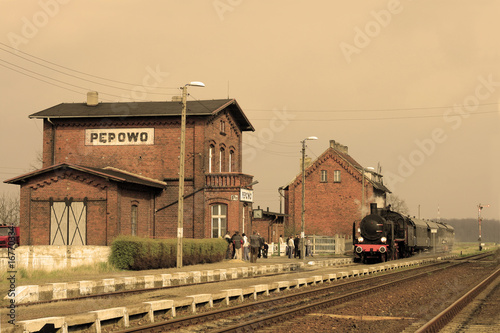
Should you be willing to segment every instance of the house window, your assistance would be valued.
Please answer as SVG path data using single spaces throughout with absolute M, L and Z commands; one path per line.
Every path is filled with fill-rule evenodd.
M 137 211 L 138 206 L 136 205 L 132 205 L 131 208 L 131 234 L 132 236 L 136 236 L 137 234 Z
M 219 166 L 219 172 L 224 172 L 225 170 L 225 152 L 224 148 L 222 148 L 220 149 Z
M 233 172 L 233 163 L 234 151 L 230 151 L 229 156 L 228 165 L 229 169 L 228 172 Z
M 227 226 L 227 205 L 221 204 L 216 204 L 211 207 L 212 232 L 212 238 L 217 238 L 222 237 L 226 234 Z
M 222 119 L 220 122 L 220 132 L 221 134 L 225 134 L 225 123 Z
M 327 170 L 321 170 L 321 177 L 320 182 L 326 183 L 327 181 Z
M 341 177 L 340 170 L 335 170 L 334 173 L 334 182 L 337 183 L 341 182 Z
M 214 146 L 212 145 L 210 145 L 209 149 L 208 170 L 209 173 L 212 173 L 213 160 Z

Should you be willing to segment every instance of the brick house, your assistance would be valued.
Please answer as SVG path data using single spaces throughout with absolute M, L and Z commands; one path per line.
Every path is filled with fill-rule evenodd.
M 5 181 L 7 183 L 20 185 L 20 224 L 22 245 L 109 245 L 116 236 L 123 234 L 160 238 L 177 238 L 177 222 L 181 115 L 182 104 L 177 102 L 90 103 L 63 103 L 33 114 L 29 118 L 43 119 L 43 168 Z M 242 173 L 242 136 L 244 131 L 255 131 L 235 99 L 187 101 L 184 214 L 183 233 L 185 238 L 206 238 L 223 236 L 227 230 L 249 231 L 251 226 L 253 176 Z
M 342 235 L 351 236 L 353 223 L 362 219 L 361 207 L 363 203 L 365 215 L 369 210 L 370 203 L 376 202 L 379 207 L 385 206 L 386 193 L 391 193 L 383 184 L 382 175 L 374 171 L 364 168 L 348 154 L 348 147 L 342 145 L 331 140 L 328 149 L 321 154 L 317 159 L 311 162 L 306 159 L 305 176 L 305 234 L 327 236 Z M 292 181 L 282 188 L 284 195 L 285 230 L 289 233 L 297 234 L 301 232 L 302 214 L 302 173 L 300 172 Z M 363 184 L 365 200 L 362 200 Z
M 259 208 L 253 210 L 252 229 L 257 231 L 264 239 L 267 243 L 278 243 L 280 235 L 284 235 L 284 224 L 285 214 L 269 211 L 269 207 L 265 210 Z

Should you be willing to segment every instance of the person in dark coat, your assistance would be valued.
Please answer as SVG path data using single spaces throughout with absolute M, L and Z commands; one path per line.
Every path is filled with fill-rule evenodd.
M 298 235 L 296 235 L 294 239 L 294 247 L 295 249 L 294 254 L 294 258 L 300 257 L 300 251 L 299 247 L 300 243 L 300 239 Z
M 256 231 L 254 231 L 252 235 L 250 237 L 250 248 L 251 252 L 250 261 L 251 263 L 255 263 L 256 262 L 260 246 L 260 238 Z
M 234 259 L 242 260 L 242 251 L 243 239 L 241 235 L 240 236 L 239 231 L 236 231 L 232 238 L 232 241 L 234 249 Z
M 261 233 L 257 233 L 257 234 L 259 237 L 260 245 L 259 249 L 258 258 L 260 258 L 264 255 L 262 254 L 264 247 L 264 242 L 265 244 L 264 238 L 259 234 Z

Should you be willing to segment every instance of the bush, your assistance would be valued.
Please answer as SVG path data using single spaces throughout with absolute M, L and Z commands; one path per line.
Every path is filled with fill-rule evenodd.
M 177 258 L 177 239 L 160 240 L 130 236 L 120 236 L 112 242 L 111 250 L 110 263 L 114 266 L 121 269 L 138 270 L 166 268 L 175 267 Z M 222 239 L 183 239 L 183 265 L 189 265 L 218 262 L 224 259 L 227 246 L 227 242 Z

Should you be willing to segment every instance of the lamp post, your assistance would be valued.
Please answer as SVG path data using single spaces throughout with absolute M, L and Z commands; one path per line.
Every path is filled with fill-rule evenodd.
M 481 228 L 481 222 L 482 220 L 481 215 L 481 211 L 484 207 L 485 208 L 489 207 L 489 205 L 484 205 L 478 204 L 478 219 L 479 237 L 478 239 L 479 243 L 479 251 L 483 250 L 482 249 L 482 245 Z
M 198 82 L 194 81 L 181 87 L 182 91 L 182 102 L 181 125 L 180 150 L 179 165 L 179 183 L 178 206 L 178 216 L 177 239 L 177 258 L 176 267 L 181 269 L 183 255 L 182 251 L 183 225 L 184 188 L 185 156 L 185 143 L 186 121 L 187 99 L 187 87 L 190 86 L 204 87 L 205 86 L 202 82 Z
M 301 220 L 301 236 L 300 241 L 302 242 L 300 254 L 300 259 L 304 259 L 305 255 L 305 239 L 304 241 L 305 233 L 305 154 L 306 140 L 316 140 L 319 138 L 312 136 L 310 136 L 301 141 L 302 145 L 302 165 L 301 169 L 302 173 L 302 197 Z

